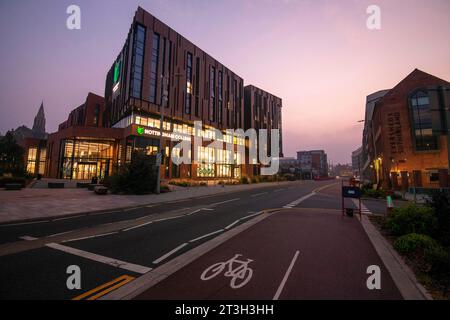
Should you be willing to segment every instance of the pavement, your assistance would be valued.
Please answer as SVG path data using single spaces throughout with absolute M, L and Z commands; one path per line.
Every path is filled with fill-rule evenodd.
M 256 188 L 242 188 L 224 193 L 207 195 L 194 199 L 190 198 L 120 210 L 37 221 L 0 225 L 0 299 L 163 299 L 167 298 L 236 299 L 274 299 L 278 292 L 278 299 L 402 299 L 398 283 L 390 275 L 359 221 L 341 216 L 339 186 L 334 182 L 303 181 L 281 184 L 270 184 Z M 368 265 L 380 265 L 382 291 L 371 291 L 366 287 Z M 216 265 L 204 275 L 205 281 L 199 279 L 208 267 L 221 262 L 229 262 L 234 257 L 238 265 L 247 262 L 247 268 L 241 268 L 238 277 L 225 276 L 225 264 Z M 67 268 L 74 265 L 81 269 L 81 288 L 72 290 L 67 287 Z M 382 210 L 383 204 L 379 202 L 367 203 L 368 210 Z
M 176 201 L 192 198 L 220 194 L 265 188 L 272 185 L 274 183 L 262 183 L 258 184 L 221 186 L 195 187 L 190 187 L 184 188 L 170 186 L 174 191 L 158 195 L 154 194 L 138 196 L 139 195 L 114 195 L 100 196 L 85 189 L 58 189 L 36 188 L 28 188 L 18 191 L 10 191 L 0 190 L 0 223 L 14 222 L 67 216 L 109 210 L 126 209 L 139 206 Z M 291 184 L 296 182 L 280 182 L 275 184 L 282 186 Z

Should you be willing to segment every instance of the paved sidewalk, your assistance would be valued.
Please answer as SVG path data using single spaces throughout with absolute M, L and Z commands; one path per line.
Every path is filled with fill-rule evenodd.
M 115 195 L 99 196 L 85 189 L 32 189 L 28 188 L 20 191 L 8 191 L 0 190 L 0 223 L 13 222 L 25 220 L 41 219 L 52 217 L 59 217 L 81 213 L 112 210 L 113 209 L 122 209 L 142 206 L 159 203 L 175 201 L 211 195 L 255 189 L 277 185 L 277 183 L 262 183 L 247 185 L 197 187 L 183 188 L 177 188 L 173 192 L 156 195 L 154 194 L 141 196 L 129 195 Z M 279 182 L 278 185 L 297 184 L 303 182 L 297 181 L 295 182 Z

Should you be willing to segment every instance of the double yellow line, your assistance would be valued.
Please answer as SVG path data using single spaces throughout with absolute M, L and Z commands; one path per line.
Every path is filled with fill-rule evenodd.
M 74 298 L 71 300 L 95 300 L 103 296 L 112 291 L 117 289 L 135 279 L 134 277 L 126 275 L 117 278 L 109 282 L 99 286 L 93 289 Z

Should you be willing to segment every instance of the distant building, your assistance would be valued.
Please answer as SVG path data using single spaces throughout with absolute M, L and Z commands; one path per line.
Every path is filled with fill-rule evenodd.
M 45 171 L 46 155 L 46 140 L 48 136 L 45 129 L 46 122 L 43 102 L 42 102 L 34 119 L 33 127 L 31 129 L 24 125 L 21 126 L 12 131 L 14 137 L 17 143 L 25 150 L 24 157 L 24 161 L 26 169 L 28 172 L 34 175 L 44 175 Z
M 372 169 L 374 160 L 373 156 L 375 152 L 373 151 L 374 147 L 373 139 L 374 135 L 373 126 L 373 121 L 372 123 L 374 109 L 376 103 L 384 97 L 390 90 L 381 90 L 370 95 L 366 97 L 365 114 L 364 126 L 362 144 L 362 157 L 361 178 L 365 181 L 370 181 L 374 180 L 374 172 Z
M 322 150 L 313 150 L 309 151 L 301 151 L 297 152 L 297 160 L 299 161 L 302 173 L 303 179 L 311 179 L 328 177 L 328 165 L 327 154 Z
M 356 150 L 352 152 L 352 167 L 353 175 L 356 176 L 360 177 L 361 175 L 363 163 L 362 162 L 362 147 L 361 147 Z
M 299 174 L 301 173 L 301 168 L 300 161 L 293 157 L 286 157 L 284 158 L 280 158 L 279 161 L 280 169 L 280 173 L 284 173 Z
M 28 128 L 27 126 L 23 125 L 13 130 L 13 135 L 15 139 L 19 144 L 23 141 L 28 138 L 41 139 L 46 139 L 48 134 L 46 133 L 45 126 L 46 121 L 45 118 L 44 106 L 42 102 L 35 117 L 34 122 L 32 129 Z
M 351 177 L 354 175 L 352 165 L 350 164 L 338 164 L 332 166 L 331 171 L 332 176 L 345 177 Z

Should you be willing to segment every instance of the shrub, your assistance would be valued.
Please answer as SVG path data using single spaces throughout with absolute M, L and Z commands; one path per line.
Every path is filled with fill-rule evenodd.
M 450 247 L 450 206 L 448 196 L 444 193 L 440 193 L 433 195 L 432 201 L 430 205 L 434 210 L 436 218 L 436 223 L 435 238 L 439 240 L 445 247 Z
M 225 185 L 225 181 L 222 180 L 218 182 L 218 185 Z
M 156 170 L 156 166 L 153 165 L 152 157 L 147 155 L 143 152 L 134 152 L 132 155 L 131 162 L 126 164 L 118 174 L 111 176 L 108 183 L 113 193 L 134 194 L 140 195 L 155 192 L 157 174 Z
M 240 178 L 240 183 L 243 184 L 249 184 L 249 181 L 247 177 L 244 176 Z
M 365 189 L 363 189 L 363 195 L 367 197 L 374 198 L 386 198 L 387 195 L 385 191 L 383 190 Z
M 424 255 L 426 250 L 434 249 L 438 245 L 436 241 L 427 235 L 412 233 L 403 236 L 397 239 L 394 244 L 395 249 L 400 253 L 409 257 L 419 254 Z
M 161 185 L 160 188 L 160 193 L 167 193 L 171 192 L 171 191 L 169 187 L 170 186 L 165 185 Z
M 258 183 L 258 181 L 256 177 L 252 177 L 251 179 L 251 183 L 254 184 Z
M 416 233 L 428 235 L 432 235 L 435 227 L 435 219 L 433 209 L 429 207 L 422 207 L 415 205 L 409 205 L 409 206 L 394 209 L 392 214 L 388 216 L 386 222 L 386 226 L 392 234 L 400 236 L 405 235 L 411 233 Z
M 450 252 L 443 247 L 438 245 L 430 248 L 425 251 L 425 257 L 428 263 L 431 265 L 430 272 L 432 274 L 439 277 L 441 281 L 447 284 L 447 289 L 450 282 Z

